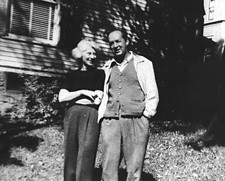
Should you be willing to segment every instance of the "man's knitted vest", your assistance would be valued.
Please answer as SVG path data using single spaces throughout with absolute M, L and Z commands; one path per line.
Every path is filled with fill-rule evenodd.
M 138 80 L 137 73 L 134 66 L 133 60 L 134 59 L 130 60 L 128 64 L 122 72 L 121 72 L 115 64 L 112 68 L 112 71 L 109 80 L 109 98 L 104 116 L 105 117 L 119 117 L 119 115 L 124 116 L 141 116 L 145 106 L 145 96 L 141 88 Z

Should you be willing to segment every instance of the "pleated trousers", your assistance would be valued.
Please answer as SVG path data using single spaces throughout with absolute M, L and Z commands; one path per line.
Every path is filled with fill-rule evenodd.
M 99 125 L 97 122 L 97 108 L 93 106 L 79 105 L 74 105 L 68 109 L 65 115 L 64 120 L 64 133 L 65 137 L 64 146 L 64 181 L 93 181 L 93 174 L 95 163 L 95 159 L 98 145 L 99 135 L 100 130 Z
M 125 161 L 127 173 L 127 177 L 126 181 L 141 181 L 141 176 L 144 158 L 145 158 L 146 149 L 149 138 L 149 121 L 146 117 L 136 118 L 127 118 L 119 117 L 119 119 L 109 118 L 104 118 L 101 124 L 102 138 L 103 142 L 102 143 L 103 150 L 102 151 L 103 157 L 102 168 L 103 166 L 102 181 L 118 181 L 118 170 L 121 158 L 121 150 Z

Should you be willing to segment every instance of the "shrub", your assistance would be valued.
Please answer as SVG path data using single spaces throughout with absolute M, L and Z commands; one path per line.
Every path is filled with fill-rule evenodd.
M 60 78 L 53 78 L 36 76 L 22 75 L 23 80 L 24 78 L 24 82 L 23 97 L 24 97 L 23 104 L 18 104 L 14 106 L 14 110 L 12 114 L 12 118 L 16 119 L 15 118 L 24 120 L 27 122 L 37 124 L 43 124 L 61 121 L 61 120 L 63 116 L 63 111 L 62 107 L 58 101 L 58 94 L 59 90 Z

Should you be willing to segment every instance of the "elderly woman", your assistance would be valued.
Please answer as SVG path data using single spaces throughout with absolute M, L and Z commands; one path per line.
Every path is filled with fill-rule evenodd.
M 78 60 L 80 64 L 80 69 L 69 72 L 63 84 L 59 93 L 59 102 L 66 102 L 70 105 L 65 114 L 64 121 L 65 143 L 64 168 L 64 181 L 91 181 L 93 177 L 93 172 L 95 164 L 95 159 L 98 143 L 99 133 L 100 131 L 99 126 L 97 123 L 97 110 L 101 100 L 103 92 L 104 76 L 104 70 L 99 70 L 94 67 L 96 60 L 96 51 L 97 47 L 95 43 L 91 41 L 87 40 L 82 40 L 78 43 L 77 47 L 72 50 L 72 54 L 76 60 Z

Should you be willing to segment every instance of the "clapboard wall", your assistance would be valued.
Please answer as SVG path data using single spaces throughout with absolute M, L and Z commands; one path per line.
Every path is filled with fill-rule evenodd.
M 0 71 L 19 73 L 23 73 L 36 75 L 49 76 L 54 76 L 59 75 L 64 73 L 70 69 L 76 66 L 75 61 L 71 57 L 69 52 L 65 52 L 55 47 L 48 46 L 44 45 L 25 42 L 2 38 L 0 38 Z
M 110 57 L 111 55 L 107 41 L 107 35 L 109 30 L 113 27 L 122 28 L 126 29 L 128 33 L 128 37 L 131 39 L 130 44 L 138 49 L 138 45 L 142 44 L 145 46 L 149 46 L 148 38 L 149 22 L 148 24 L 149 18 L 149 8 L 150 4 L 145 0 L 126 0 L 122 1 L 118 0 L 84 0 L 82 6 L 83 10 L 82 29 L 83 37 L 89 38 L 94 40 L 100 45 L 101 53 L 100 60 L 103 65 L 109 56 Z

